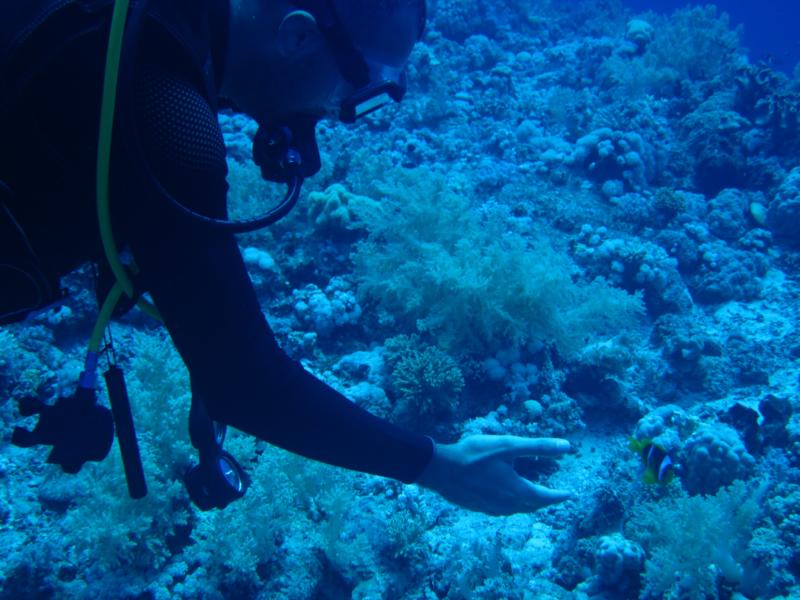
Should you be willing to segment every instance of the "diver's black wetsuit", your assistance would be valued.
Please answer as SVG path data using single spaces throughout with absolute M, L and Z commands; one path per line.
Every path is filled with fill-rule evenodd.
M 434 443 L 427 437 L 409 433 L 367 413 L 304 370 L 279 348 L 259 305 L 234 237 L 180 216 L 154 192 L 116 137 L 112 171 L 112 207 L 115 235 L 132 250 L 145 287 L 150 292 L 204 402 L 211 417 L 295 453 L 332 464 L 412 482 L 430 461 Z M 92 26 L 46 61 L 9 110 L 0 142 L 0 176 L 17 194 L 12 208 L 47 267 L 62 275 L 84 262 L 101 258 L 94 197 L 94 170 L 103 61 L 108 28 L 106 17 L 101 26 Z M 225 150 L 216 117 L 216 75 L 205 73 L 191 55 L 198 52 L 197 40 L 220 23 L 205 24 L 199 6 L 217 4 L 198 0 L 165 0 L 177 14 L 176 5 L 188 7 L 194 29 L 191 52 L 173 34 L 187 22 L 177 24 L 174 31 L 150 21 L 144 31 L 135 86 L 136 120 L 147 159 L 164 187 L 187 206 L 210 215 L 225 216 L 227 192 Z M 207 38 L 205 53 L 219 59 L 222 36 L 216 36 L 217 48 Z

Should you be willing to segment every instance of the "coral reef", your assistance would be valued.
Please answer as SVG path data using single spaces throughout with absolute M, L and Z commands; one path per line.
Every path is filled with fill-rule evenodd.
M 721 424 L 704 424 L 687 439 L 683 448 L 683 462 L 685 466 L 682 476 L 683 484 L 688 492 L 694 494 L 714 494 L 721 488 L 729 485 L 738 479 L 745 479 L 749 477 L 755 464 L 755 460 L 746 450 L 737 432 L 731 427 Z
M 767 224 L 775 235 L 793 244 L 798 244 L 800 240 L 800 167 L 796 167 L 788 174 L 769 204 L 767 215 Z

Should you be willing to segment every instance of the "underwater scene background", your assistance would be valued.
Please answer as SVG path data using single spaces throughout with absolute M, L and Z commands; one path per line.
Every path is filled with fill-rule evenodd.
M 269 230 L 241 236 L 241 247 L 268 318 L 284 348 L 315 374 L 373 413 L 448 443 L 472 433 L 567 437 L 575 450 L 561 461 L 521 460 L 517 470 L 534 480 L 575 492 L 572 501 L 531 514 L 497 518 L 463 511 L 419 487 L 316 464 L 231 431 L 225 447 L 243 463 L 254 481 L 246 496 L 222 511 L 198 512 L 190 502 L 181 477 L 196 458 L 188 436 L 189 385 L 187 373 L 163 330 L 135 311 L 112 328 L 126 374 L 149 487 L 145 500 L 128 499 L 119 451 L 71 476 L 46 463 L 46 449 L 24 450 L 8 444 L 14 425 L 26 424 L 12 399 L 26 394 L 49 400 L 74 391 L 97 310 L 83 272 L 66 282 L 73 296 L 66 306 L 0 332 L 0 598 L 533 599 L 800 598 L 800 465 L 798 285 L 800 269 L 800 70 L 759 60 L 774 51 L 746 54 L 740 33 L 716 7 L 676 4 L 659 13 L 645 11 L 648 3 L 430 0 L 428 31 L 411 58 L 407 99 L 351 127 L 326 121 L 318 129 L 324 164 L 291 216 Z M 219 115 L 229 153 L 231 215 L 253 215 L 278 198 L 281 190 L 263 182 L 250 154 L 256 124 L 240 114 Z M 671 460 L 670 477 L 657 477 L 665 456 Z

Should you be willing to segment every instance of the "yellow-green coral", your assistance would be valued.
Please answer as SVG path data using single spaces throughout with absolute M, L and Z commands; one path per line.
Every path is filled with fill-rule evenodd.
M 360 211 L 371 210 L 377 210 L 377 202 L 368 197 L 354 194 L 340 184 L 336 183 L 321 191 L 311 192 L 308 196 L 308 215 L 315 228 L 321 230 L 344 230 L 364 228 L 364 224 L 359 215 Z
M 458 365 L 454 359 L 436 346 L 421 344 L 418 337 L 401 335 L 386 341 L 387 361 L 391 370 L 392 385 L 401 400 L 408 404 L 407 408 L 418 418 L 430 417 L 451 411 L 456 405 L 459 395 L 464 387 L 464 378 Z
M 392 173 L 391 185 L 385 185 L 382 203 L 393 218 L 369 220 L 369 236 L 354 255 L 361 297 L 375 302 L 409 331 L 425 332 L 445 350 L 459 357 L 470 353 L 485 356 L 507 347 L 535 341 L 554 344 L 563 355 L 573 354 L 594 337 L 634 326 L 642 301 L 598 279 L 588 283 L 573 280 L 576 266 L 533 231 L 524 235 L 510 230 L 506 216 L 478 210 L 444 176 L 422 168 Z

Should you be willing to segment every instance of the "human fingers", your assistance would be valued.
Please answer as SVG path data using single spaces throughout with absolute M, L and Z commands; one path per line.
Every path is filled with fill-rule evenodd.
M 569 441 L 559 438 L 528 438 L 516 436 L 499 436 L 494 449 L 496 453 L 504 458 L 511 459 L 527 456 L 559 457 L 570 451 L 571 447 Z
M 572 498 L 573 494 L 567 490 L 553 489 L 524 480 L 524 484 L 527 489 L 524 495 L 524 503 L 532 511 L 544 507 L 563 502 Z
M 531 482 L 518 476 L 515 481 L 503 490 L 496 490 L 494 494 L 488 495 L 478 495 L 472 499 L 472 504 L 467 508 L 495 516 L 505 516 L 522 513 L 532 513 L 542 508 L 563 502 L 572 498 L 573 494 L 565 490 L 551 489 Z

